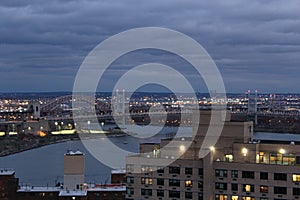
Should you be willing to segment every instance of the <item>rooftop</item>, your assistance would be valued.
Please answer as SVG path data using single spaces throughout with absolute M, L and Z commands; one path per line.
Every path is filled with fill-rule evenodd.
M 15 171 L 10 169 L 0 169 L 0 175 L 4 175 L 5 176 L 10 175 L 14 175 Z

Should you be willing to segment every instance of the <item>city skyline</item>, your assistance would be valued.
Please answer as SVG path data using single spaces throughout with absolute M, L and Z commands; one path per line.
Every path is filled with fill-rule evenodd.
M 154 26 L 174 29 L 190 36 L 204 47 L 216 63 L 224 80 L 227 92 L 241 93 L 250 88 L 257 89 L 263 93 L 297 93 L 300 89 L 298 78 L 299 70 L 299 54 L 300 48 L 299 25 L 300 15 L 298 11 L 299 1 L 254 1 L 246 3 L 242 1 L 210 2 L 199 2 L 187 1 L 183 3 L 179 1 L 151 2 L 144 2 L 132 1 L 128 2 L 118 1 L 113 2 L 101 1 L 56 1 L 45 3 L 38 1 L 29 1 L 18 2 L 4 1 L 0 2 L 1 17 L 0 52 L 1 56 L 0 65 L 1 74 L 0 85 L 0 92 L 72 91 L 73 83 L 78 69 L 83 60 L 94 47 L 107 38 L 120 32 L 133 28 Z M 120 60 L 119 65 L 135 65 L 147 61 L 149 56 L 153 56 L 153 52 L 141 52 Z M 170 66 L 178 65 L 177 60 L 163 53 L 155 55 L 156 62 L 167 62 Z M 156 76 L 162 76 L 158 72 Z

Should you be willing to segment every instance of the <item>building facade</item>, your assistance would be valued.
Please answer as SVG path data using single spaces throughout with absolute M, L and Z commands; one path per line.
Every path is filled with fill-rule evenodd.
M 126 157 L 126 199 L 169 199 L 242 200 L 291 200 L 300 198 L 300 147 L 298 143 L 289 139 L 278 141 L 273 140 L 274 138 L 264 141 L 255 140 L 252 122 L 232 122 L 229 115 L 225 118 L 224 127 L 220 136 L 215 144 L 206 149 L 208 153 L 203 157 L 200 156 L 199 151 L 205 139 L 205 135 L 208 129 L 208 125 L 211 114 L 207 111 L 201 113 L 202 120 L 194 126 L 193 133 L 195 135 L 194 140 L 187 150 L 181 155 L 179 159 L 175 159 L 171 164 L 164 166 L 165 160 L 174 158 L 183 148 L 189 138 L 176 138 L 175 146 L 169 147 L 167 151 L 158 151 L 171 141 L 163 140 L 158 144 L 141 144 L 140 148 L 141 154 L 130 156 Z

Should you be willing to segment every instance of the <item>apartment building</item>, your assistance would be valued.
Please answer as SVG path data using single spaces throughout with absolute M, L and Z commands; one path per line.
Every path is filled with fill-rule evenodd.
M 211 111 L 201 111 L 200 120 L 199 124 L 194 125 L 193 130 L 194 138 L 191 145 L 185 149 L 185 146 L 191 138 L 184 138 L 184 137 L 173 139 L 173 146 L 164 151 L 164 147 L 170 143 L 170 139 L 162 140 L 159 144 L 149 143 L 140 145 L 140 154 L 126 157 L 126 199 L 168 199 L 243 200 L 283 200 L 300 199 L 300 144 L 287 138 L 280 140 L 276 140 L 276 138 L 270 138 L 266 140 L 256 140 L 253 131 L 253 122 L 235 122 L 230 120 L 230 116 L 227 114 L 226 118 L 220 118 L 224 123 L 224 127 L 215 144 L 206 149 L 207 152 L 204 157 L 199 156 L 199 152 L 204 140 L 208 140 L 205 136 L 211 116 Z M 179 159 L 175 159 L 179 152 L 185 150 Z M 166 160 L 171 164 L 165 166 Z M 216 123 L 214 125 L 218 126 L 220 124 Z

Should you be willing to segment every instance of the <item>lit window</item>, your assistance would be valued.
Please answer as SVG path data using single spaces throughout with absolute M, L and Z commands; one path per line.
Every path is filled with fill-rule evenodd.
M 241 153 L 242 151 L 243 156 L 247 156 L 248 150 L 247 148 L 242 148 Z
M 246 184 L 244 184 L 243 187 L 243 191 L 246 192 L 254 192 L 254 185 Z
M 300 182 L 300 174 L 293 174 L 292 177 L 293 182 Z
M 186 180 L 185 183 L 185 187 L 192 187 L 192 181 L 190 180 Z
M 233 155 L 231 154 L 226 154 L 225 157 L 225 161 L 228 162 L 232 162 L 233 160 Z
M 228 200 L 228 199 L 227 195 L 220 194 L 216 194 L 218 195 L 215 195 L 215 199 L 218 200 Z
M 260 186 L 260 192 L 263 193 L 268 193 L 268 186 Z
M 152 185 L 152 178 L 141 178 L 141 184 Z
M 238 196 L 232 196 L 231 200 L 238 200 Z

